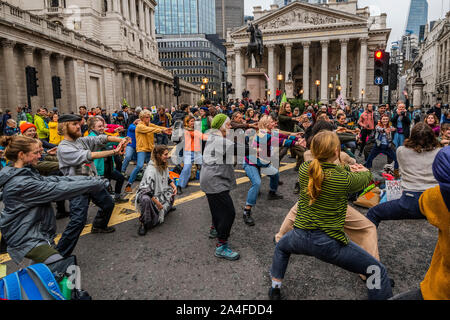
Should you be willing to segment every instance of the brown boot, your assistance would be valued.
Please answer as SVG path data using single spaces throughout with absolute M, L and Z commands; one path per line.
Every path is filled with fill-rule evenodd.
M 394 177 L 397 179 L 401 178 L 400 177 L 399 169 L 395 169 L 394 172 Z

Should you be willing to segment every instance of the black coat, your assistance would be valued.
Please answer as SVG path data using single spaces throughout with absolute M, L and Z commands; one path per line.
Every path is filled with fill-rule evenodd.
M 404 117 L 403 115 L 402 123 L 403 131 L 403 132 L 405 139 L 410 137 L 410 129 L 411 121 L 408 116 L 406 112 Z M 397 113 L 395 113 L 392 119 L 392 123 L 393 127 L 397 129 L 397 127 L 399 116 Z

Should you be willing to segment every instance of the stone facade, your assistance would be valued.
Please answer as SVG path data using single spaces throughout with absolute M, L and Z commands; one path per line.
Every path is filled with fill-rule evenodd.
M 167 107 L 175 105 L 176 99 L 173 95 L 173 75 L 160 66 L 154 28 L 154 8 L 156 4 L 153 0 L 142 0 L 135 4 L 135 13 L 129 11 L 133 6 L 125 6 L 126 0 L 91 1 L 71 0 L 61 1 L 61 7 L 50 7 L 50 1 L 31 1 L 9 0 L 21 8 L 0 0 L 0 108 L 15 110 L 17 106 L 27 105 L 27 97 L 25 75 L 25 66 L 34 66 L 38 72 L 38 96 L 31 99 L 33 110 L 41 106 L 54 107 L 51 77 L 55 75 L 61 77 L 62 91 L 62 98 L 56 101 L 56 106 L 63 113 L 78 111 L 78 107 L 84 105 L 89 108 L 99 106 L 110 111 L 117 110 L 124 98 L 133 107 L 140 106 L 163 105 Z M 180 81 L 182 93 L 179 102 L 192 104 L 199 100 L 200 94 L 199 88 L 184 81 Z M 101 2 L 108 5 L 97 8 Z
M 386 14 L 371 17 L 368 8 L 358 9 L 356 1 L 318 6 L 300 2 L 294 2 L 280 9 L 274 5 L 270 11 L 262 11 L 260 6 L 254 8 L 255 19 L 254 24 L 258 24 L 263 33 L 265 48 L 263 66 L 269 78 L 266 89 L 271 92 L 272 99 L 277 88 L 286 89 L 293 85 L 293 92 L 287 95 L 297 96 L 301 90 L 303 99 L 313 99 L 326 103 L 332 101 L 341 93 L 347 100 L 377 103 L 379 98 L 379 88 L 373 84 L 374 67 L 373 62 L 373 53 L 378 49 L 385 49 L 391 30 L 386 28 Z M 246 81 L 243 75 L 250 66 L 245 55 L 249 37 L 245 26 L 227 35 L 227 49 L 228 65 L 232 67 L 232 72 L 228 72 L 228 80 L 234 84 L 236 97 L 240 97 Z M 280 73 L 283 77 L 282 81 L 277 80 Z M 316 86 L 316 81 L 320 81 L 320 86 Z M 290 83 L 289 74 L 291 74 L 292 84 Z

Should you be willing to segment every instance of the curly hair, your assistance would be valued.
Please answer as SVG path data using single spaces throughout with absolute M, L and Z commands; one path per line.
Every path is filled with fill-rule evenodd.
M 440 147 L 439 141 L 437 139 L 433 131 L 429 125 L 424 122 L 420 122 L 415 125 L 411 131 L 410 137 L 404 141 L 404 146 L 408 148 L 414 149 L 417 153 L 428 152 Z

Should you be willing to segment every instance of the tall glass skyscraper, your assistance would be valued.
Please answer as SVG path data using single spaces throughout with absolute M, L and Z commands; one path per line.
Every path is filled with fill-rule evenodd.
M 427 25 L 428 13 L 428 5 L 427 0 L 411 0 L 409 12 L 406 26 L 405 30 L 405 34 L 416 34 L 419 38 L 420 32 L 420 25 Z
M 157 4 L 155 12 L 155 20 L 156 30 L 158 34 L 166 35 L 183 34 L 216 34 L 216 19 L 215 0 L 157 0 Z

